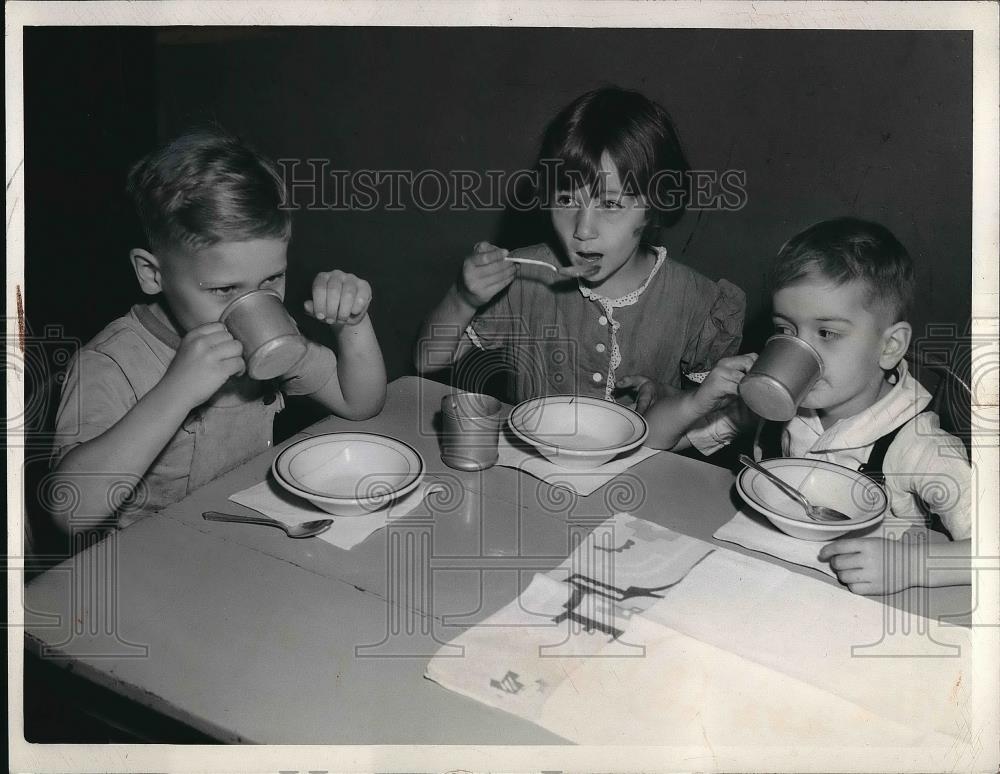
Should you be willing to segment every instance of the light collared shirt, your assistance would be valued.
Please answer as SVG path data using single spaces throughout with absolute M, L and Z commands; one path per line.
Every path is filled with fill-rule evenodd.
M 922 524 L 930 512 L 938 515 L 954 540 L 971 538 L 972 508 L 971 469 L 964 446 L 960 440 L 941 429 L 938 414 L 924 410 L 931 399 L 930 393 L 909 373 L 904 360 L 899 366 L 900 379 L 888 393 L 867 409 L 824 429 L 814 409 L 803 409 L 783 427 L 781 440 L 782 456 L 825 460 L 855 470 L 868 461 L 876 440 L 897 428 L 902 428 L 889 447 L 883 465 L 891 511 L 897 517 Z M 695 448 L 707 456 L 726 445 L 747 428 L 743 406 L 738 400 L 725 409 L 706 416 L 687 432 L 687 437 Z M 755 453 L 759 458 L 760 450 L 755 442 Z
M 330 350 L 308 341 L 306 357 L 286 376 L 267 382 L 254 381 L 245 375 L 228 380 L 211 399 L 191 412 L 143 476 L 133 499 L 119 514 L 118 526 L 127 526 L 139 513 L 156 511 L 186 496 L 191 491 L 271 447 L 274 416 L 284 407 L 283 395 L 309 395 L 322 388 L 336 372 L 336 357 Z M 52 461 L 53 469 L 71 449 L 106 432 L 161 380 L 177 352 L 182 339 L 161 309 L 154 304 L 134 306 L 129 313 L 111 323 L 75 355 L 67 370 L 57 416 Z M 115 471 L 90 471 L 88 475 L 115 475 Z

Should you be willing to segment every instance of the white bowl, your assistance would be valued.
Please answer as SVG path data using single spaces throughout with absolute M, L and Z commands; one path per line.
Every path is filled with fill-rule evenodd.
M 368 433 L 342 432 L 314 436 L 288 446 L 273 460 L 272 469 L 276 482 L 290 492 L 305 499 L 324 511 L 341 516 L 356 516 L 379 510 L 417 487 L 424 474 L 424 461 L 418 452 L 408 445 L 391 437 Z
M 544 456 L 555 464 L 571 469 L 586 469 L 600 466 L 617 456 L 640 446 L 648 434 L 646 422 L 638 413 L 615 403 L 597 398 L 564 395 L 530 399 L 519 404 L 513 409 L 508 420 L 512 431 L 517 437 L 533 446 Z
M 736 480 L 736 488 L 743 500 L 765 516 L 775 527 L 794 537 L 815 541 L 831 540 L 856 531 L 866 530 L 881 523 L 888 505 L 887 495 L 882 487 L 860 472 L 825 461 L 803 458 L 775 458 L 761 461 L 761 465 L 784 481 L 802 492 L 812 504 L 831 507 L 851 518 L 845 522 L 816 522 L 809 519 L 802 507 L 759 472 L 748 467 L 742 470 Z

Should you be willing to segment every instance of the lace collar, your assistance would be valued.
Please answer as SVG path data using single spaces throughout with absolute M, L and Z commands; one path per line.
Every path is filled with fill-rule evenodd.
M 611 308 L 629 306 L 635 304 L 641 295 L 647 288 L 666 260 L 666 249 L 661 246 L 654 247 L 656 258 L 655 263 L 645 281 L 636 289 L 620 297 L 613 299 L 603 296 L 584 284 L 583 279 L 578 279 L 578 287 L 581 293 L 586 299 L 596 301 Z

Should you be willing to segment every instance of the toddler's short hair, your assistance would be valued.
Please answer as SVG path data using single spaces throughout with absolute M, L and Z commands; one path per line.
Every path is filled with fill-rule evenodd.
M 842 217 L 815 224 L 793 237 L 780 249 L 772 268 L 772 291 L 780 290 L 811 274 L 819 274 L 839 285 L 858 280 L 868 286 L 867 298 L 870 305 L 881 305 L 890 312 L 892 323 L 907 320 L 911 311 L 914 293 L 913 263 L 905 248 L 888 229 L 879 224 L 850 217 Z
M 215 128 L 185 133 L 140 160 L 130 169 L 127 187 L 152 251 L 174 248 L 196 250 L 226 241 L 244 241 L 261 238 L 289 239 L 291 231 L 291 213 L 282 207 L 284 199 L 284 183 L 273 162 L 255 151 L 238 138 Z
M 592 186 L 600 180 L 601 157 L 606 150 L 616 166 L 628 194 L 645 196 L 650 210 L 649 223 L 642 239 L 648 244 L 656 243 L 657 232 L 674 224 L 682 217 L 685 209 L 689 166 L 673 121 L 665 109 L 638 92 L 609 86 L 583 94 L 561 111 L 547 128 L 541 147 L 539 165 L 558 164 L 554 180 L 542 169 L 544 194 L 550 202 L 555 190 L 567 190 L 574 183 Z

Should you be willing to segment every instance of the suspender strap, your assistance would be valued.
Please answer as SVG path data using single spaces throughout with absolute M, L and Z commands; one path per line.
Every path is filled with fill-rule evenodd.
M 885 485 L 885 475 L 883 471 L 884 459 L 889 448 L 903 426 L 899 426 L 876 440 L 867 462 L 860 465 L 858 471 L 867 476 L 880 485 Z
M 885 475 L 883 469 L 885 457 L 889 448 L 898 434 L 909 422 L 914 421 L 916 417 L 896 428 L 878 439 L 873 446 L 867 462 L 859 466 L 859 471 L 881 485 L 885 485 Z M 929 404 L 919 413 L 924 413 L 932 410 Z
M 885 476 L 883 470 L 884 461 L 888 450 L 902 428 L 906 426 L 907 422 L 877 439 L 874 443 L 867 462 L 859 466 L 858 471 L 866 475 L 880 485 L 885 485 Z M 782 456 L 781 440 L 782 432 L 785 423 L 765 420 L 761 422 L 757 443 L 763 459 L 767 459 Z M 932 410 L 929 404 L 920 414 Z

